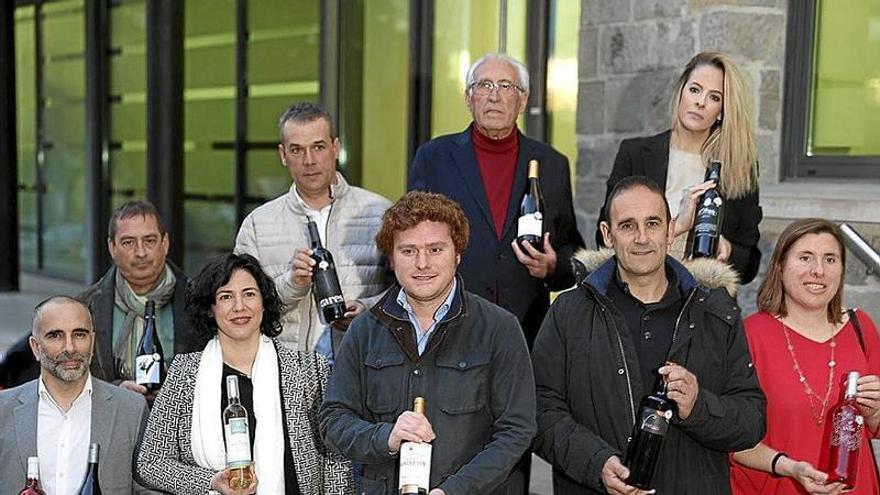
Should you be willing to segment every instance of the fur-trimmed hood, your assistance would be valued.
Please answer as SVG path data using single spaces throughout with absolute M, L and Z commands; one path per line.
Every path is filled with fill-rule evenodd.
M 691 276 L 696 283 L 708 289 L 724 288 L 731 297 L 735 299 L 739 283 L 739 277 L 735 270 L 725 263 L 711 258 L 705 258 L 691 259 L 680 262 L 671 256 L 667 256 L 667 264 L 671 264 L 680 274 L 682 270 Z M 578 280 L 596 285 L 597 279 L 593 276 L 598 274 L 598 278 L 607 278 L 595 272 L 609 270 L 615 266 L 614 251 L 610 249 L 604 248 L 598 250 L 582 249 L 576 252 L 572 260 L 575 265 L 574 270 Z

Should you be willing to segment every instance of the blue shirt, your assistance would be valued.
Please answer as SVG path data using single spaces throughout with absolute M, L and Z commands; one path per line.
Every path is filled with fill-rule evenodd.
M 419 354 L 423 354 L 430 336 L 434 332 L 437 322 L 441 320 L 447 313 L 451 307 L 457 286 L 457 281 L 453 279 L 452 289 L 444 301 L 435 312 L 433 318 L 433 323 L 425 330 L 422 329 L 418 318 L 413 311 L 412 307 L 409 303 L 402 287 L 399 292 L 396 301 L 407 313 L 409 319 L 414 329 L 417 346 Z

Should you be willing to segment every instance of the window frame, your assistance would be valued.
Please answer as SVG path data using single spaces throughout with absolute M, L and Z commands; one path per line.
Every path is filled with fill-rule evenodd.
M 786 31 L 786 56 L 784 74 L 784 101 L 782 119 L 782 139 L 780 153 L 781 163 L 781 180 L 800 179 L 880 179 L 880 155 L 855 156 L 841 155 L 827 155 L 811 156 L 807 154 L 807 145 L 810 129 L 812 106 L 812 92 L 815 82 L 814 63 L 817 0 L 788 0 L 788 19 Z

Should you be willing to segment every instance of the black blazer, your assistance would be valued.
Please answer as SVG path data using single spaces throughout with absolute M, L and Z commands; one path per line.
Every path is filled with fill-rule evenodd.
M 462 257 L 459 272 L 468 290 L 503 307 L 515 314 L 523 327 L 530 347 L 549 306 L 549 292 L 570 287 L 575 283 L 570 260 L 576 250 L 584 246 L 584 241 L 577 228 L 573 207 L 568 159 L 550 146 L 520 134 L 518 159 L 503 232 L 500 241 L 496 233 L 471 137 L 471 126 L 466 131 L 437 138 L 419 147 L 411 165 L 408 189 L 442 193 L 460 204 L 470 222 L 470 242 Z M 527 185 L 527 163 L 533 158 L 540 162 L 539 180 L 545 204 L 544 225 L 558 258 L 554 275 L 545 280 L 533 278 L 515 256 L 510 245 L 517 235 L 518 210 Z
M 727 200 L 721 233 L 731 244 L 732 249 L 728 263 L 738 272 L 742 285 L 752 281 L 758 273 L 761 255 L 758 245 L 760 234 L 758 226 L 762 218 L 762 210 L 759 204 L 759 194 L 757 188 L 740 198 Z M 621 142 L 612 171 L 606 183 L 606 200 L 615 185 L 626 176 L 643 175 L 653 180 L 665 191 L 668 168 L 669 146 L 671 132 L 668 130 L 654 136 L 626 139 Z M 597 246 L 604 246 L 603 238 L 597 224 L 596 238 Z M 599 216 L 599 223 L 607 218 L 603 201 Z

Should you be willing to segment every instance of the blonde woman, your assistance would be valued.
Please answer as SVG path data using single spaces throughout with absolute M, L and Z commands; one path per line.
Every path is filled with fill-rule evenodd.
M 672 215 L 676 220 L 676 241 L 669 253 L 683 255 L 685 241 L 692 226 L 696 201 L 705 190 L 715 185 L 704 181 L 705 172 L 711 160 L 721 160 L 721 193 L 727 200 L 717 258 L 731 265 L 738 273 L 742 284 L 753 280 L 758 270 L 761 254 L 757 246 L 759 239 L 758 225 L 763 215 L 758 201 L 757 168 L 754 122 L 742 74 L 729 57 L 718 52 L 701 52 L 689 61 L 678 79 L 671 101 L 671 129 L 653 136 L 633 138 L 622 141 L 607 183 L 606 197 L 620 180 L 630 175 L 644 175 L 658 183 L 664 190 Z M 606 212 L 600 211 L 600 222 L 606 218 Z M 597 235 L 597 244 L 602 245 L 601 237 Z

